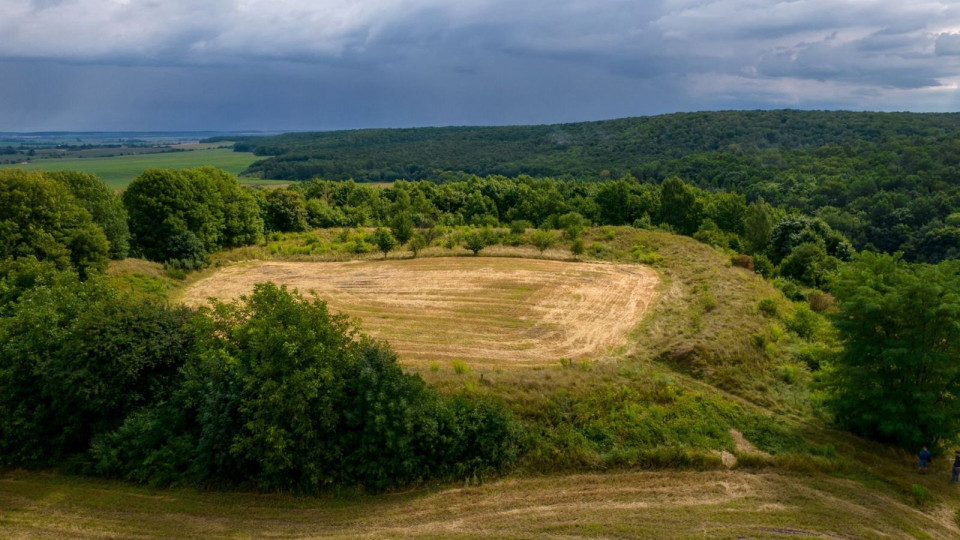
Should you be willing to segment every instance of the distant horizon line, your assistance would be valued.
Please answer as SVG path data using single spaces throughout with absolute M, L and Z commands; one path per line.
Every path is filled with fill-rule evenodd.
M 322 132 L 405 129 L 508 127 L 528 127 L 561 125 L 622 120 L 638 118 L 652 118 L 672 115 L 733 112 L 776 112 L 780 111 L 867 114 L 953 115 L 960 114 L 960 111 L 911 111 L 907 110 L 895 111 L 873 110 L 831 109 L 775 108 L 768 109 L 753 108 L 751 109 L 709 109 L 642 115 L 623 116 L 586 120 L 565 121 L 521 124 L 482 124 L 476 123 L 454 124 L 432 124 L 389 126 L 342 127 L 332 128 L 268 129 L 173 129 L 167 130 L 105 129 L 59 130 L 13 131 L 0 131 L 0 137 L 7 136 L 97 135 L 169 135 L 173 134 L 192 135 L 249 135 Z

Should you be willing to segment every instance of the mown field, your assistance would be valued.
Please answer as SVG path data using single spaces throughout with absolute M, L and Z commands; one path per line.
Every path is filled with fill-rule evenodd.
M 607 358 L 615 348 L 627 345 L 627 336 L 654 299 L 658 279 L 654 271 L 637 265 L 560 262 L 540 259 L 459 257 L 372 261 L 315 263 L 309 262 L 269 262 L 242 264 L 226 268 L 188 287 L 182 295 L 186 303 L 196 305 L 211 297 L 228 300 L 251 292 L 256 282 L 271 281 L 304 291 L 313 291 L 333 309 L 359 319 L 365 332 L 388 341 L 406 365 L 424 367 L 461 361 L 473 366 L 504 369 L 554 365 L 561 359 L 580 361 Z
M 37 473 L 9 472 L 0 475 L 0 532 L 4 538 L 453 538 L 898 538 L 951 539 L 960 535 L 950 506 L 919 509 L 896 497 L 863 489 L 862 485 L 847 480 L 765 471 L 663 471 L 511 478 L 478 485 L 429 487 L 376 496 L 347 493 L 320 498 L 273 495 L 207 492 L 184 489 L 155 490 L 102 481 Z
M 234 152 L 226 147 L 183 151 L 116 156 L 112 157 L 71 158 L 59 158 L 42 159 L 23 165 L 6 165 L 2 167 L 15 167 L 48 171 L 69 170 L 77 170 L 95 174 L 105 181 L 113 189 L 123 189 L 137 176 L 148 168 L 190 168 L 204 166 L 213 166 L 237 175 L 258 159 L 250 153 Z M 263 181 L 241 178 L 241 182 L 265 183 Z

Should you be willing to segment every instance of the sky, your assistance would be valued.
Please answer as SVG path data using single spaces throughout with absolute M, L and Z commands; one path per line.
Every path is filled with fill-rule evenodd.
M 0 131 L 83 130 L 325 130 L 350 128 L 559 123 L 699 110 L 788 108 L 865 110 L 960 111 L 960 0 L 145 0 L 0 0 Z

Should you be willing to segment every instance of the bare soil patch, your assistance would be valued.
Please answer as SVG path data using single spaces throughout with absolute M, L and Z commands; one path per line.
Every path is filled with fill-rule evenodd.
M 187 287 L 181 298 L 185 304 L 197 306 L 213 298 L 228 300 L 250 292 L 256 282 L 270 281 L 306 292 L 313 291 L 334 310 L 362 320 L 363 331 L 389 342 L 405 363 L 414 365 L 463 359 L 471 366 L 528 367 L 555 363 L 564 358 L 572 360 L 600 359 L 627 343 L 627 334 L 637 325 L 656 296 L 658 276 L 651 268 L 625 264 L 574 263 L 546 260 L 503 258 L 465 258 L 461 257 L 374 261 L 328 262 L 253 262 L 228 267 Z

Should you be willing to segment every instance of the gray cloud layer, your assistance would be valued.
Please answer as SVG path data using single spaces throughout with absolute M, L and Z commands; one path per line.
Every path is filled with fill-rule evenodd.
M 917 110 L 956 110 L 960 77 L 960 4 L 946 0 L 791 0 L 456 0 L 205 0 L 0 0 L 0 130 L 55 129 L 321 129 L 367 126 L 552 122 L 711 108 L 804 107 Z

